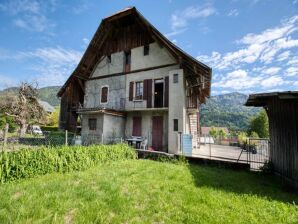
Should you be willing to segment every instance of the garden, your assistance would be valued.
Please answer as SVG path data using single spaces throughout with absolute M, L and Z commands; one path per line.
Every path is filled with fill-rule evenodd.
M 250 172 L 188 163 L 182 158 L 149 160 L 137 159 L 135 151 L 124 144 L 104 146 L 106 145 L 84 147 L 82 146 L 42 148 L 34 150 L 23 150 L 12 152 L 1 152 L 0 157 L 1 178 L 0 191 L 0 223 L 298 223 L 298 195 L 283 188 L 278 178 L 261 172 Z

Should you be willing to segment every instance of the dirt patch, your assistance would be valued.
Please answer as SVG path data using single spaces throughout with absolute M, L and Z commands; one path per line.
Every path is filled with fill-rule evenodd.
M 19 199 L 22 195 L 22 193 L 20 192 L 15 192 L 12 196 L 13 199 L 15 200 Z
M 74 222 L 74 217 L 76 209 L 73 209 L 71 210 L 64 215 L 64 223 L 67 224 L 73 224 Z

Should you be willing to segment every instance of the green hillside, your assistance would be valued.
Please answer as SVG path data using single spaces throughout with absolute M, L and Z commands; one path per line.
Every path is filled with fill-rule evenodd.
M 236 93 L 232 93 L 214 96 L 207 100 L 206 104 L 202 105 L 200 113 L 201 115 L 200 120 L 201 118 L 201 126 L 208 126 L 227 127 L 233 130 L 247 130 L 250 119 L 260 110 L 260 108 L 248 107 L 244 106 L 248 96 L 247 95 L 235 92 Z
M 58 92 L 61 87 L 59 86 L 51 86 L 49 87 L 45 87 L 38 89 L 39 98 L 40 100 L 48 102 L 50 105 L 54 106 L 58 106 L 60 105 L 60 101 L 56 96 Z M 0 92 L 0 96 L 6 94 L 17 94 L 18 88 L 16 87 L 12 87 L 10 88 L 5 89 L 1 91 Z

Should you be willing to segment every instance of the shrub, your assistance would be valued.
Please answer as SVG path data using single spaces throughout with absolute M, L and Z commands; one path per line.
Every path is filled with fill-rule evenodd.
M 266 161 L 262 167 L 260 168 L 263 173 L 270 174 L 274 172 L 274 166 L 272 162 L 273 161 Z
M 58 127 L 56 126 L 41 126 L 41 130 L 44 131 L 48 131 L 55 132 L 53 131 L 57 132 L 58 131 Z
M 84 170 L 98 164 L 116 160 L 135 159 L 136 157 L 135 151 L 125 144 L 120 144 L 116 145 L 95 145 L 87 147 L 83 146 L 43 148 L 32 150 L 23 150 L 12 152 L 0 152 L 0 179 L 1 183 L 24 178 L 28 178 L 49 173 L 58 172 L 66 172 Z

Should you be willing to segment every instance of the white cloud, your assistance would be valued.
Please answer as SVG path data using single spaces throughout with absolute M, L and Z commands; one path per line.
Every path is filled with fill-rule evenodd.
M 27 30 L 31 31 L 42 32 L 50 28 L 55 26 L 55 24 L 49 20 L 46 16 L 48 12 L 55 10 L 56 4 L 55 0 L 46 1 L 34 0 L 12 0 L 4 3 L 0 3 L 0 10 L 9 14 L 12 18 L 12 23 L 17 27 Z
M 280 67 L 272 67 L 268 68 L 264 70 L 263 71 L 264 74 L 270 75 L 274 75 L 278 73 L 281 69 Z
M 241 70 L 236 70 L 227 74 L 227 76 L 222 77 L 220 81 L 213 83 L 213 87 L 228 88 L 230 88 L 238 91 L 241 90 L 246 90 L 251 88 L 257 85 L 262 81 L 262 77 L 253 77 L 248 75 L 246 71 L 239 69 Z
M 185 9 L 181 11 L 175 11 L 171 16 L 171 32 L 165 35 L 168 37 L 176 35 L 186 31 L 187 27 L 188 27 L 189 21 L 200 18 L 205 18 L 210 16 L 216 13 L 216 11 L 214 7 L 210 4 L 206 4 L 204 5 L 199 7 L 193 6 L 188 7 Z
M 82 40 L 85 45 L 88 45 L 90 41 L 88 38 L 83 38 Z
M 293 84 L 293 85 L 298 87 L 298 81 L 295 81 Z
M 297 22 L 298 20 L 298 16 L 294 16 L 286 20 L 284 20 L 280 26 L 273 28 L 267 29 L 259 34 L 249 33 L 239 40 L 235 42 L 241 46 L 240 49 L 222 54 L 218 52 L 212 52 L 211 56 L 206 55 L 198 56 L 197 59 L 201 60 L 206 63 L 217 69 L 231 69 L 248 64 L 254 63 L 258 61 L 267 64 L 271 63 L 275 60 L 280 60 L 278 61 L 286 60 L 291 53 L 289 49 L 294 48 L 298 46 L 298 40 L 291 38 L 291 34 L 298 30 Z M 276 56 L 282 49 L 288 49 L 288 50 L 279 55 L 277 59 Z
M 296 76 L 297 78 L 298 74 L 298 67 L 289 67 L 286 71 L 286 75 L 289 76 Z
M 232 9 L 232 11 L 231 9 L 227 15 L 229 16 L 231 16 L 235 17 L 239 15 L 239 11 L 236 9 Z
M 298 66 L 298 56 L 294 56 L 294 57 L 290 59 L 287 63 L 287 65 L 289 65 Z
M 291 53 L 290 51 L 286 51 L 278 55 L 277 60 L 278 61 L 283 61 L 288 59 Z
M 261 85 L 266 88 L 271 88 L 273 87 L 282 85 L 284 82 L 284 80 L 279 76 L 274 76 L 267 78 L 263 80 L 262 79 Z
M 82 52 L 70 49 L 66 49 L 61 47 L 57 47 L 53 48 L 49 47 L 50 48 L 39 48 L 35 50 L 26 52 L 18 52 L 16 53 L 6 52 L 6 55 L 3 54 L 0 58 L 2 60 L 20 60 L 25 62 L 29 61 L 34 65 L 28 69 L 31 70 L 31 75 L 29 79 L 32 81 L 38 81 L 39 86 L 58 85 L 62 85 L 73 70 L 80 60 L 82 55 Z

